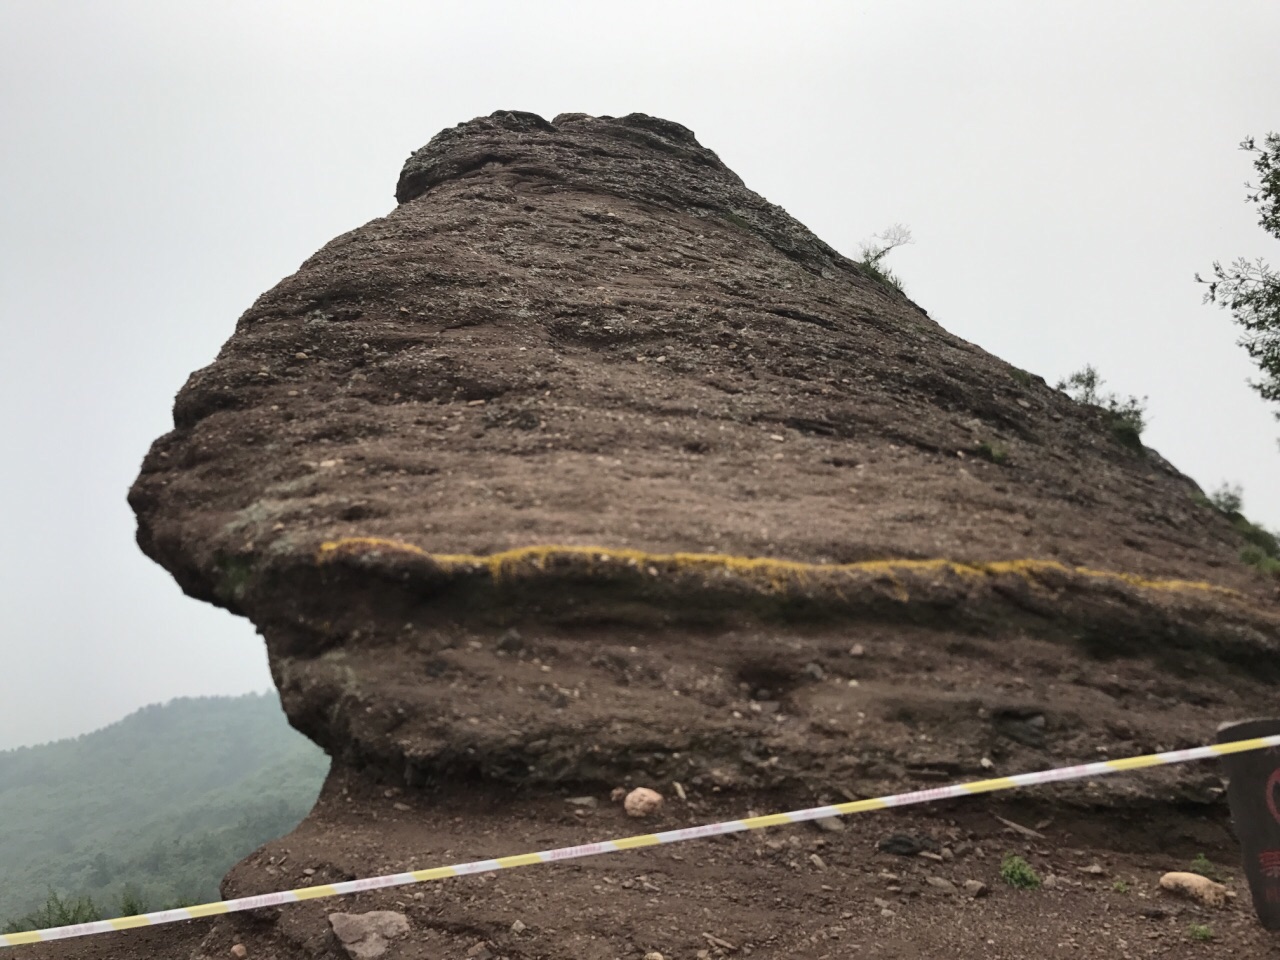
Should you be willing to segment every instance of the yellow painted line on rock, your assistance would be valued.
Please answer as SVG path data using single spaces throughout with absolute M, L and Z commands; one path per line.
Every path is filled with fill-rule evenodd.
M 372 537 L 356 537 L 324 542 L 319 549 L 317 560 L 322 563 L 346 552 L 400 552 L 427 559 L 447 571 L 487 570 L 494 579 L 500 579 L 524 568 L 544 569 L 553 561 L 577 559 L 596 564 L 620 563 L 636 569 L 722 571 L 747 576 L 763 576 L 774 587 L 837 575 L 860 575 L 893 580 L 899 574 L 946 572 L 965 579 L 981 579 L 1005 575 L 1016 576 L 1029 582 L 1042 575 L 1074 576 L 1097 581 L 1109 581 L 1143 589 L 1173 592 L 1205 592 L 1239 599 L 1239 592 L 1207 582 L 1181 579 L 1154 579 L 1128 573 L 1065 565 L 1057 561 L 1032 559 L 967 563 L 944 559 L 863 561 L 841 564 L 815 563 L 768 558 L 706 553 L 651 553 L 634 549 L 571 545 L 534 545 L 486 555 L 460 554 L 434 554 L 402 541 Z
M 976 794 L 1054 782 L 1097 777 L 1154 766 L 1185 763 L 1224 755 L 1280 746 L 1280 735 L 1276 735 L 1148 755 L 1072 766 L 793 811 L 689 827 L 510 856 L 271 893 L 141 915 L 19 933 L 0 934 L 0 947 L 123 931 L 145 925 L 158 925 L 213 915 L 252 910 L 460 876 L 616 853 L 623 851 L 876 810 L 969 797 Z

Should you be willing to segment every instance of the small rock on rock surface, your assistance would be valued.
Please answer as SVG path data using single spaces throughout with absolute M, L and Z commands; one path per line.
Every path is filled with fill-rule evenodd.
M 509 629 L 499 638 L 496 644 L 498 650 L 509 653 L 518 652 L 523 649 L 524 645 L 523 639 L 520 633 L 514 629 Z
M 624 809 L 629 816 L 640 818 L 650 816 L 655 813 L 661 808 L 663 801 L 662 796 L 652 789 L 640 787 L 634 789 L 626 795 L 624 802 Z
M 943 892 L 950 894 L 954 894 L 958 892 L 957 888 L 954 883 L 942 877 L 934 876 L 927 876 L 926 883 L 935 888 Z
M 408 918 L 402 913 L 391 911 L 373 911 L 362 914 L 333 913 L 328 917 L 331 928 L 348 955 L 356 960 L 371 960 L 384 954 L 388 949 L 389 941 L 407 933 L 410 928 Z
M 1209 906 L 1220 907 L 1224 906 L 1227 898 L 1227 888 L 1222 885 L 1197 874 L 1185 872 L 1171 872 L 1163 875 L 1159 882 L 1161 889 L 1199 902 Z
M 983 897 L 989 894 L 989 889 L 987 885 L 980 881 L 970 879 L 963 882 L 963 887 L 966 893 L 975 898 Z
M 926 842 L 904 834 L 895 834 L 881 840 L 877 845 L 877 849 L 882 852 L 903 856 L 916 856 L 926 848 Z
M 230 948 L 230 953 L 239 960 L 244 960 L 247 956 L 248 950 L 243 944 L 237 943 Z

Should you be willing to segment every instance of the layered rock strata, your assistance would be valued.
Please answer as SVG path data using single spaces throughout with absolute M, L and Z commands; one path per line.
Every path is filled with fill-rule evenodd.
M 1271 587 L 1238 562 L 1239 537 L 1224 517 L 1196 502 L 1194 484 L 1092 409 L 945 331 L 923 311 L 753 192 L 682 125 L 646 116 L 554 118 L 504 111 L 444 131 L 405 163 L 393 212 L 331 242 L 245 312 L 216 361 L 192 376 L 175 401 L 173 431 L 156 441 L 131 492 L 140 545 L 192 595 L 250 618 L 262 633 L 290 722 L 330 752 L 342 770 L 408 789 L 449 782 L 556 785 L 678 780 L 696 790 L 786 789 L 849 797 L 984 771 L 983 761 L 1034 766 L 1205 740 L 1218 720 L 1267 709 L 1276 679 L 1277 609 Z M 1062 792 L 1089 802 L 1218 797 L 1204 770 L 1173 769 Z

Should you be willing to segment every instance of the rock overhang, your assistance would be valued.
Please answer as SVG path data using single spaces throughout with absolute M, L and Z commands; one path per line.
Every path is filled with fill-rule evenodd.
M 839 638 L 853 631 L 896 631 L 920 644 L 1030 644 L 1029 634 L 1095 652 L 1258 673 L 1276 643 L 1274 611 L 1234 560 L 1230 530 L 1190 500 L 1194 486 L 1165 463 L 1115 442 L 1100 417 L 943 330 L 900 293 L 877 284 L 779 208 L 753 193 L 683 126 L 638 114 L 618 119 L 499 112 L 444 132 L 406 162 L 392 214 L 333 241 L 249 310 L 216 363 L 192 376 L 175 405 L 175 430 L 157 442 L 132 493 L 141 544 L 190 593 L 252 618 L 266 636 L 274 673 L 293 722 L 336 755 L 414 780 L 469 763 L 484 776 L 568 780 L 612 777 L 624 764 L 667 771 L 673 751 L 744 783 L 822 780 L 833 756 L 802 745 L 783 721 L 730 722 L 742 665 L 784 654 L 779 676 L 839 659 Z M 796 579 L 649 559 L 700 554 L 842 572 Z M 467 570 L 441 559 L 544 548 L 563 545 L 554 562 L 499 575 L 481 558 Z M 576 743 L 585 725 L 607 716 L 580 698 L 592 686 L 623 729 L 593 753 Z M 837 709 L 828 690 L 807 683 L 793 690 L 783 720 Z M 517 671 L 505 720 L 477 724 L 470 705 L 508 684 Z M 653 696 L 683 696 L 669 729 L 650 730 Z M 513 628 L 527 635 L 525 654 L 498 650 L 498 638 Z M 573 687 L 539 678 L 550 663 L 572 664 Z M 1174 579 L 1210 585 L 1163 593 L 1150 585 Z M 758 766 L 784 746 L 796 762 Z M 644 562 L 584 561 L 583 551 Z M 1009 455 L 982 459 L 994 443 Z

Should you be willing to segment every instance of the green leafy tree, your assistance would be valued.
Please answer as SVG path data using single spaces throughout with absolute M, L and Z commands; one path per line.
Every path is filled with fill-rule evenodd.
M 1244 331 L 1239 342 L 1260 369 L 1263 378 L 1250 384 L 1267 400 L 1280 404 L 1280 274 L 1262 258 L 1252 259 L 1238 258 L 1226 266 L 1215 260 L 1209 280 L 1196 274 L 1197 282 L 1208 285 L 1203 301 L 1217 304 L 1230 311 L 1234 320 Z M 1258 184 L 1246 183 L 1246 200 L 1259 208 L 1259 225 L 1272 237 L 1280 241 L 1280 133 L 1268 133 L 1261 146 L 1251 136 L 1240 144 L 1241 149 L 1254 155 L 1254 168 L 1259 178 Z

